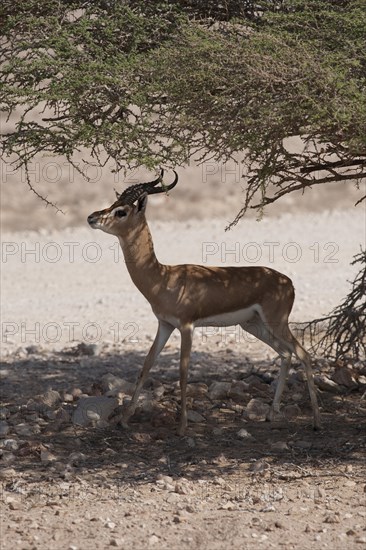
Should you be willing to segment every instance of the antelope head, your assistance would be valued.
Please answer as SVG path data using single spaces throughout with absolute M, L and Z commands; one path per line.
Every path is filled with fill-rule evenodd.
M 175 178 L 171 185 L 166 186 L 162 183 L 164 171 L 163 168 L 158 178 L 150 182 L 133 185 L 129 187 L 120 194 L 116 192 L 117 199 L 110 207 L 103 210 L 94 212 L 88 216 L 87 220 L 90 226 L 95 229 L 100 229 L 104 232 L 118 236 L 122 236 L 135 229 L 145 222 L 145 212 L 148 195 L 170 191 L 178 183 L 178 175 L 174 170 Z M 159 182 L 163 185 L 158 186 Z

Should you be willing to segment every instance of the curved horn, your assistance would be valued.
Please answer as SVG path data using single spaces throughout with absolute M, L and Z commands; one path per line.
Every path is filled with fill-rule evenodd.
M 129 187 L 118 196 L 117 194 L 117 201 L 120 205 L 124 204 L 128 204 L 132 205 L 143 193 L 151 194 L 155 194 L 169 191 L 176 185 L 178 180 L 178 175 L 174 170 L 175 178 L 173 183 L 166 187 L 162 182 L 162 179 L 164 174 L 164 170 L 162 169 L 159 177 L 151 182 L 143 183 L 134 185 Z M 160 188 L 155 186 L 160 182 L 163 184 Z
M 164 185 L 163 183 L 161 187 L 151 189 L 151 191 L 147 193 L 152 194 L 166 192 L 174 188 L 176 185 L 178 181 L 178 175 L 176 171 L 174 170 L 173 170 L 175 177 L 174 181 L 169 185 Z
M 164 169 L 162 167 L 161 170 L 160 174 L 157 179 L 142 185 L 150 185 L 154 186 L 161 182 L 162 182 L 164 173 Z

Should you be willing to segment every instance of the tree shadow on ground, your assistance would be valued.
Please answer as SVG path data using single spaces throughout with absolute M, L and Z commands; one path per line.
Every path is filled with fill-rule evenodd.
M 20 438 L 23 442 L 12 466 L 16 471 L 33 479 L 57 479 L 76 475 L 102 485 L 137 484 L 153 481 L 162 473 L 177 478 L 182 477 L 195 481 L 227 475 L 264 471 L 270 465 L 281 469 L 314 467 L 322 469 L 332 469 L 338 463 L 360 466 L 364 461 L 366 417 L 366 408 L 362 401 L 360 392 L 337 395 L 319 391 L 319 398 L 322 411 L 323 429 L 319 432 L 312 431 L 312 416 L 308 394 L 305 388 L 298 415 L 291 419 L 282 418 L 274 423 L 250 421 L 243 416 L 243 408 L 231 399 L 214 401 L 200 400 L 198 408 L 205 422 L 190 423 L 185 438 L 176 436 L 176 425 L 179 409 L 179 393 L 175 389 L 179 377 L 176 353 L 165 352 L 151 373 L 152 378 L 161 382 L 168 388 L 164 403 L 171 414 L 165 417 L 156 411 L 138 413 L 132 418 L 129 431 L 116 426 L 80 428 L 67 423 L 56 428 L 53 421 L 43 421 L 40 433 Z M 119 355 L 106 353 L 100 356 L 74 356 L 63 354 L 16 359 L 2 365 L 2 401 L 15 415 L 14 423 L 28 422 L 23 413 L 28 400 L 50 388 L 61 392 L 67 392 L 76 387 L 89 394 L 93 386 L 108 372 L 134 383 L 143 360 L 143 355 L 132 350 Z M 248 362 L 238 355 L 222 351 L 214 356 L 201 352 L 193 352 L 189 382 L 201 382 L 209 385 L 214 381 L 227 381 L 238 380 L 254 371 L 268 386 L 268 394 L 263 399 L 269 403 L 274 395 L 269 384 L 277 372 L 273 361 Z M 54 463 L 42 463 L 40 449 L 50 449 L 56 458 Z M 291 390 L 287 390 L 283 397 L 283 406 L 293 403 Z M 251 397 L 259 397 L 254 387 Z M 238 435 L 243 428 L 249 435 Z M 190 406 L 196 408 L 194 399 Z

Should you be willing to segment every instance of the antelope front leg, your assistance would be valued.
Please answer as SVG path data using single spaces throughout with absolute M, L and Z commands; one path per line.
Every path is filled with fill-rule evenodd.
M 291 365 L 291 353 L 286 354 L 282 355 L 281 360 L 281 364 L 279 377 L 277 382 L 277 386 L 272 406 L 270 411 L 269 418 L 270 422 L 274 421 L 275 417 L 280 411 L 280 403 L 283 392 L 288 374 L 289 369 Z
M 181 412 L 180 423 L 178 433 L 180 436 L 184 436 L 187 425 L 186 391 L 187 386 L 188 372 L 193 336 L 194 327 L 190 325 L 181 329 L 181 343 L 180 366 L 180 378 L 181 400 Z
M 142 388 L 150 370 L 154 364 L 158 356 L 164 347 L 174 329 L 174 327 L 164 322 L 160 321 L 155 339 L 145 359 L 143 367 L 139 375 L 133 395 L 132 399 L 122 417 L 120 421 L 123 427 L 127 428 L 129 419 L 134 413 L 136 409 L 138 399 Z

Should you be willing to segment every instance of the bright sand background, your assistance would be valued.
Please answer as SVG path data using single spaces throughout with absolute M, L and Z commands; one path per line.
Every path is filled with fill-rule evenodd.
M 93 181 L 87 182 L 61 159 L 42 157 L 34 164 L 31 183 L 66 213 L 61 213 L 46 205 L 28 190 L 24 174 L 3 163 L 1 167 L 2 261 L 2 340 L 4 353 L 34 343 L 53 350 L 69 345 L 73 339 L 118 343 L 124 340 L 152 338 L 157 322 L 147 302 L 137 291 L 130 280 L 115 237 L 88 228 L 86 215 L 109 205 L 114 199 L 114 187 L 120 190 L 127 185 L 151 179 L 154 175 L 141 171 L 117 177 L 106 167 L 103 172 L 90 167 L 89 174 Z M 151 228 L 158 258 L 165 263 L 199 263 L 227 265 L 268 265 L 289 275 L 294 281 L 297 296 L 291 320 L 298 321 L 308 320 L 330 311 L 347 292 L 356 269 L 350 265 L 351 258 L 365 242 L 365 205 L 353 206 L 362 193 L 350 185 L 341 183 L 308 190 L 303 196 L 294 194 L 268 209 L 263 220 L 259 223 L 252 212 L 231 231 L 225 232 L 225 228 L 239 210 L 243 200 L 242 166 L 233 163 L 225 165 L 212 163 L 178 169 L 180 180 L 177 188 L 167 196 L 150 197 L 147 214 Z M 167 171 L 166 182 L 173 176 Z

